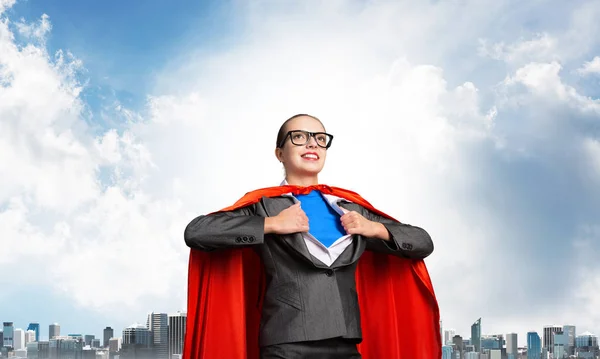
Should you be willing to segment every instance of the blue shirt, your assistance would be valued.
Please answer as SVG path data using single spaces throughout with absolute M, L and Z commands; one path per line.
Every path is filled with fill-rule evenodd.
M 314 190 L 306 195 L 299 195 L 295 196 L 301 203 L 301 207 L 309 219 L 309 233 L 326 247 L 329 247 L 338 239 L 346 235 L 346 233 L 341 223 L 339 214 L 331 207 L 327 201 L 319 191 Z

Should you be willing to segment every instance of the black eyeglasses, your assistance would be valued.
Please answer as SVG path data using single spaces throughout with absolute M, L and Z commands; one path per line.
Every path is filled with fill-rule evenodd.
M 326 149 L 330 147 L 333 139 L 333 135 L 323 132 L 311 132 L 300 130 L 293 130 L 288 132 L 286 135 L 281 141 L 278 147 L 282 148 L 284 144 L 289 136 L 293 145 L 299 146 L 304 145 L 309 141 L 310 137 L 313 137 L 318 146 Z

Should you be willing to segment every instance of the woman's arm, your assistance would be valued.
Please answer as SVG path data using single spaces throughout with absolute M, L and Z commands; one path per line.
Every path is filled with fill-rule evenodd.
M 192 220 L 187 226 L 184 232 L 184 238 L 187 246 L 191 248 L 207 251 L 212 251 L 218 249 L 241 247 L 252 245 L 262 244 L 264 240 L 265 228 L 265 218 L 255 215 L 254 204 L 234 211 L 199 216 Z
M 363 236 L 367 242 L 367 249 L 399 256 L 418 259 L 423 259 L 430 255 L 433 251 L 434 247 L 430 236 L 424 229 L 406 224 L 403 224 L 376 214 L 364 208 L 359 206 L 362 214 L 357 211 L 351 211 L 343 215 L 341 219 L 342 223 L 348 234 L 359 234 Z
M 280 212 L 277 216 L 265 218 L 256 214 L 255 205 L 244 207 L 234 211 L 199 216 L 190 222 L 186 228 L 184 234 L 185 242 L 189 247 L 205 251 L 229 248 L 242 247 L 264 243 L 264 234 L 287 234 L 299 232 L 305 232 L 309 230 L 308 219 L 299 204 L 295 204 Z

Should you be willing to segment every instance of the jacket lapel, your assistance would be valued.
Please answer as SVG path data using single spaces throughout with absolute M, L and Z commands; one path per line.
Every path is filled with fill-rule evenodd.
M 261 202 L 266 213 L 270 217 L 277 216 L 280 212 L 294 204 L 292 198 L 280 197 L 262 197 Z M 305 242 L 301 233 L 293 233 L 295 234 L 279 235 L 281 239 L 284 243 L 309 261 L 314 264 Z

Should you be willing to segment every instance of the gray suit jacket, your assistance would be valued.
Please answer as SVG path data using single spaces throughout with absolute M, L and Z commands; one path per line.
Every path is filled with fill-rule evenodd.
M 411 258 L 424 258 L 433 252 L 433 243 L 426 231 L 420 228 L 396 222 L 375 214 L 359 205 L 345 201 L 338 204 L 349 211 L 356 211 L 368 219 L 384 224 L 391 235 L 391 240 L 387 241 L 355 235 L 353 241 L 330 267 L 324 264 L 309 253 L 301 233 L 285 235 L 264 234 L 264 218 L 276 215 L 294 203 L 290 197 L 263 197 L 258 203 L 235 211 L 196 217 L 187 225 L 184 236 L 189 247 L 205 251 L 246 247 L 251 246 L 262 259 L 266 274 L 266 289 L 260 327 L 259 346 L 302 341 L 317 340 L 338 337 L 361 340 L 360 314 L 355 283 L 355 273 L 357 261 L 366 249 Z

